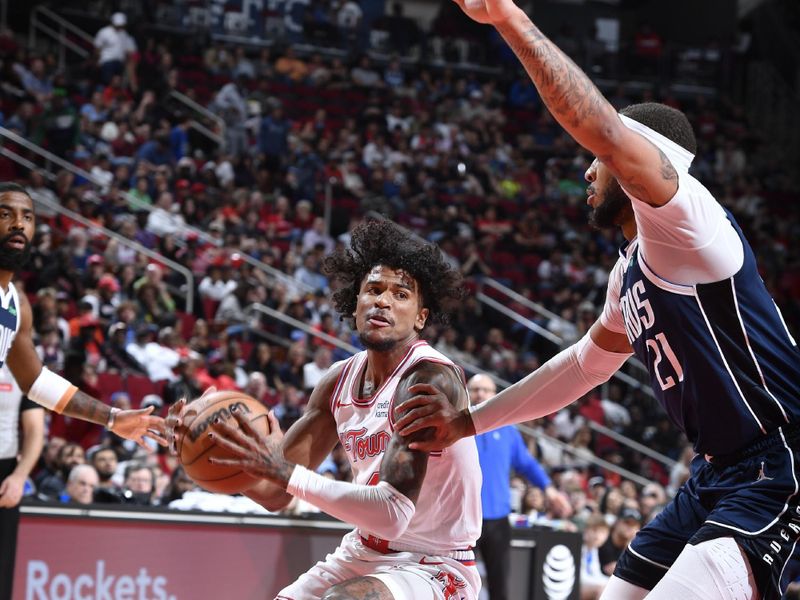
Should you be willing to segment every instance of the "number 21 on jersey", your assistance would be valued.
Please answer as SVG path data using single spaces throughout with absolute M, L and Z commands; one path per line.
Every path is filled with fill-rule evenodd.
M 680 364 L 666 337 L 663 332 L 659 332 L 652 338 L 646 340 L 646 344 L 649 351 L 654 354 L 652 366 L 653 370 L 661 388 L 664 391 L 676 385 L 678 381 L 682 382 L 684 378 L 684 374 Z M 677 382 L 672 375 L 664 376 L 659 368 L 664 357 L 672 367 L 673 371 L 677 377 Z

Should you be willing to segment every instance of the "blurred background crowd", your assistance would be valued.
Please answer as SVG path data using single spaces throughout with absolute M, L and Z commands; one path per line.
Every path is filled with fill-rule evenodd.
M 67 1 L 58 7 L 91 34 L 91 42 L 69 32 L 72 43 L 87 53 L 61 53 L 46 41 L 32 41 L 14 22 L 0 32 L 0 124 L 3 128 L 0 180 L 21 182 L 37 202 L 37 227 L 32 261 L 18 277 L 33 305 L 37 350 L 45 363 L 84 390 L 118 407 L 154 405 L 162 413 L 179 397 L 195 397 L 208 387 L 242 390 L 275 409 L 285 430 L 301 415 L 310 391 L 329 366 L 359 348 L 358 339 L 330 306 L 320 263 L 362 218 L 390 218 L 438 244 L 464 275 L 469 293 L 447 326 L 426 328 L 427 341 L 472 372 L 490 373 L 499 383 L 516 381 L 578 337 L 597 319 L 621 237 L 614 231 L 595 231 L 586 224 L 584 172 L 593 159 L 559 128 L 500 39 L 460 17 L 455 3 L 443 2 L 427 24 L 405 15 L 402 2 L 375 8 L 355 0 L 312 0 L 300 14 L 263 14 L 260 43 L 235 35 L 243 25 L 226 16 L 227 35 L 191 34 L 169 24 L 179 18 L 199 27 L 201 3 L 91 3 L 84 13 Z M 777 145 L 770 128 L 754 116 L 748 71 L 774 49 L 757 43 L 758 19 L 741 22 L 732 37 L 692 45 L 659 32 L 659 23 L 642 21 L 610 38 L 565 20 L 547 33 L 594 77 L 615 107 L 656 99 L 686 111 L 700 143 L 692 171 L 739 220 L 758 257 L 763 277 L 794 334 L 800 330 L 800 221 L 796 150 Z M 628 380 L 613 380 L 555 416 L 526 425 L 525 447 L 544 467 L 566 505 L 518 476 L 509 481 L 514 525 L 538 524 L 583 531 L 587 548 L 598 548 L 600 582 L 636 530 L 656 513 L 685 478 L 692 452 L 640 384 L 643 373 L 627 366 Z M 30 498 L 162 505 L 213 510 L 256 511 L 248 500 L 201 494 L 162 448 L 143 452 L 87 423 L 50 415 L 46 448 L 29 487 Z M 331 477 L 348 479 L 347 458 L 337 451 L 320 468 Z M 661 460 L 606 434 L 597 425 L 642 444 L 667 459 Z M 493 301 L 514 312 L 517 318 L 493 308 Z M 797 15 L 789 2 L 773 7 Z

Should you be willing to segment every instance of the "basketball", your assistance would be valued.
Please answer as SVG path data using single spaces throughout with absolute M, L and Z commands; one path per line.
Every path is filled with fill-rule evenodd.
M 268 408 L 253 398 L 237 391 L 219 391 L 204 396 L 187 405 L 183 418 L 186 431 L 177 441 L 177 453 L 187 475 L 196 483 L 209 492 L 230 494 L 244 492 L 259 481 L 237 467 L 220 465 L 210 463 L 210 457 L 223 458 L 236 458 L 229 451 L 219 446 L 207 436 L 216 417 L 237 429 L 239 424 L 230 411 L 234 407 L 250 421 L 256 431 L 265 434 L 269 433 Z

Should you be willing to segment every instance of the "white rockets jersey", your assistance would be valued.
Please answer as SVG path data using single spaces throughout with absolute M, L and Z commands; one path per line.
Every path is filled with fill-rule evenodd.
M 468 436 L 442 452 L 430 454 L 425 478 L 416 505 L 416 511 L 405 533 L 390 545 L 398 549 L 423 550 L 432 555 L 473 547 L 480 534 L 482 521 L 480 494 L 482 479 L 476 446 L 473 438 Z M 411 345 L 406 355 L 383 385 L 370 399 L 356 398 L 367 362 L 367 352 L 363 351 L 346 360 L 331 398 L 331 410 L 335 420 L 340 441 L 349 459 L 355 484 L 374 485 L 378 482 L 381 463 L 386 448 L 393 434 L 393 401 L 396 389 L 404 374 L 420 360 L 446 364 L 456 370 L 463 384 L 464 379 L 461 371 L 452 361 L 422 340 Z M 361 529 L 360 534 L 368 538 L 371 532 Z
M 17 291 L 13 283 L 9 282 L 7 291 L 0 290 L 0 368 L 4 365 L 9 351 L 20 326 L 20 303 Z

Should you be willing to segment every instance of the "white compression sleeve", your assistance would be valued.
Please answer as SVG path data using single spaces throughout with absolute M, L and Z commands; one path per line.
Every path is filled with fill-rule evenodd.
M 631 354 L 614 353 L 600 348 L 587 333 L 580 341 L 556 355 L 535 371 L 487 401 L 469 408 L 476 433 L 481 433 L 506 425 L 519 423 L 543 417 L 565 407 L 605 381 L 618 370 Z
M 287 489 L 290 494 L 303 499 L 330 515 L 346 522 L 351 523 L 366 531 L 386 540 L 393 540 L 404 533 L 415 513 L 415 504 L 388 483 L 382 481 L 374 486 L 359 485 L 347 482 L 331 480 L 297 464 L 290 478 Z

